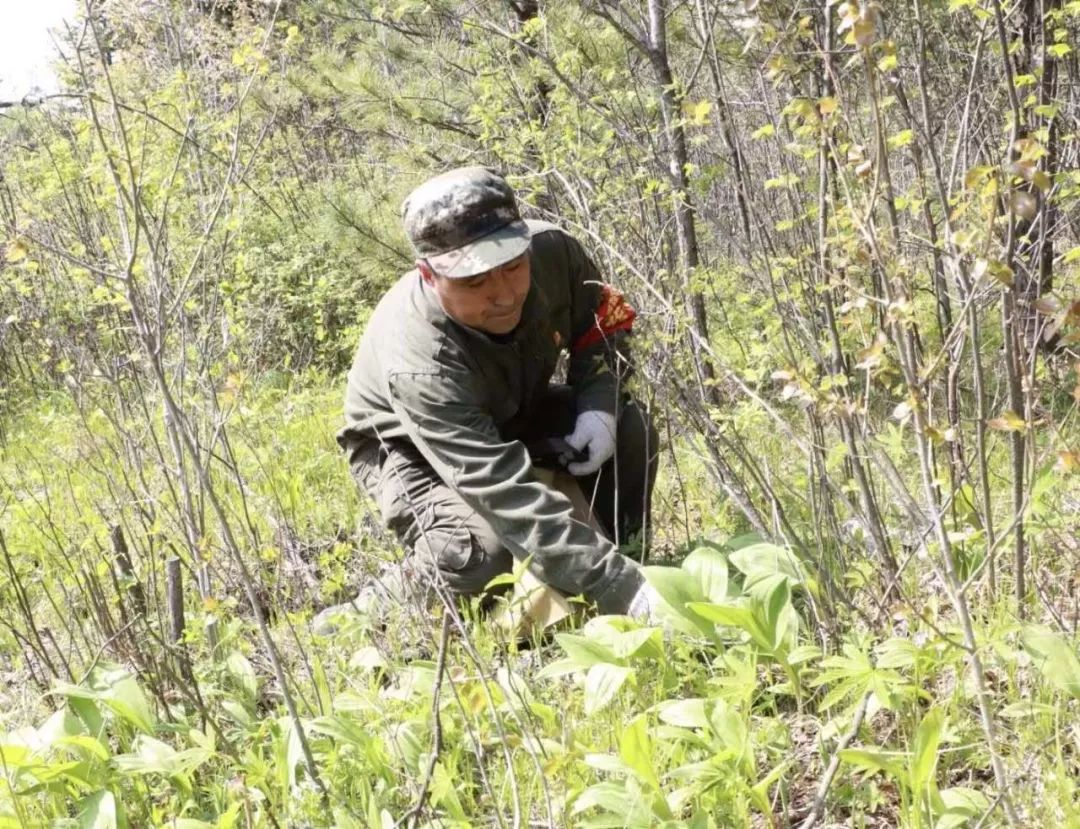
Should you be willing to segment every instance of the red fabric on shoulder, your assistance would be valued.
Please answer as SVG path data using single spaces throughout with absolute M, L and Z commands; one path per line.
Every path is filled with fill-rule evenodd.
M 595 313 L 595 324 L 572 344 L 571 352 L 576 352 L 589 347 L 605 339 L 614 332 L 631 330 L 637 312 L 630 306 L 621 292 L 607 284 L 601 286 L 601 296 L 599 305 Z

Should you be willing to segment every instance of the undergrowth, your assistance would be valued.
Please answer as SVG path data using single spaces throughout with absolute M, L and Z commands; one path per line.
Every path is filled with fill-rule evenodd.
M 124 471 L 101 464 L 102 448 L 118 437 L 103 420 L 81 429 L 78 413 L 45 406 L 8 441 L 0 474 L 9 493 L 0 511 L 8 584 L 35 619 L 42 652 L 18 640 L 19 625 L 4 624 L 3 790 L 0 826 L 399 826 L 788 826 L 826 808 L 832 821 L 854 826 L 960 827 L 999 823 L 968 660 L 951 606 L 928 582 L 917 591 L 924 603 L 845 606 L 830 599 L 817 566 L 754 534 L 690 538 L 679 518 L 716 512 L 716 504 L 694 469 L 693 446 L 680 447 L 680 476 L 668 469 L 660 484 L 657 536 L 669 557 L 646 572 L 665 601 L 656 627 L 613 616 L 587 617 L 535 640 L 511 641 L 476 607 L 405 608 L 386 628 L 362 617 L 328 639 L 311 634 L 311 612 L 350 593 L 379 559 L 395 553 L 358 497 L 333 440 L 339 396 L 324 376 L 305 384 L 282 382 L 235 390 L 233 450 L 244 487 L 231 490 L 230 513 L 249 513 L 259 543 L 244 551 L 256 570 L 319 779 L 310 776 L 302 742 L 257 636 L 250 605 L 232 585 L 229 563 L 215 553 L 211 522 L 205 548 L 218 589 L 188 612 L 183 640 L 175 646 L 160 638 L 161 564 L 175 528 L 154 524 L 147 503 L 123 506 L 145 514 L 157 556 L 136 555 L 137 571 L 117 579 L 107 540 L 116 520 L 99 493 L 115 491 Z M 1002 731 L 999 743 L 1022 813 L 1049 826 L 1076 822 L 1077 732 L 1073 721 L 1080 692 L 1080 664 L 1071 641 L 988 600 L 978 602 L 977 637 Z M 68 666 L 69 680 L 44 682 L 43 653 Z M 169 470 L 142 470 L 147 492 L 165 492 Z M 108 617 L 112 638 L 88 635 Z M 907 577 L 922 580 L 926 569 L 917 560 Z

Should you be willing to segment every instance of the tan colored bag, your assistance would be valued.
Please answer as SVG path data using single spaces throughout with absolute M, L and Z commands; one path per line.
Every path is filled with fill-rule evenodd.
M 507 634 L 519 638 L 528 638 L 550 627 L 558 624 L 580 610 L 569 602 L 561 592 L 545 584 L 527 569 L 515 584 L 513 590 L 499 605 L 492 615 L 495 622 Z M 536 468 L 535 473 L 539 480 L 567 496 L 573 507 L 572 516 L 579 521 L 588 524 L 600 534 L 605 535 L 576 479 L 567 472 Z

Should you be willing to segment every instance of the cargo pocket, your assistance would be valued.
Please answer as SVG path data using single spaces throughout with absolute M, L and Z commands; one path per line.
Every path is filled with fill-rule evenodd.
M 423 518 L 414 547 L 415 554 L 423 560 L 445 572 L 460 572 L 480 565 L 483 558 L 483 553 L 467 526 L 454 517 L 438 516 L 431 509 Z

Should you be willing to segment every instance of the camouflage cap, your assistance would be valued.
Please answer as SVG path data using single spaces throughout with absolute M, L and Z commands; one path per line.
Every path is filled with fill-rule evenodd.
M 523 254 L 529 248 L 530 234 L 527 224 L 521 219 L 513 191 L 502 177 L 488 168 L 476 166 L 455 169 L 430 179 L 412 192 L 401 205 L 405 230 L 418 256 L 426 260 L 437 274 L 453 278 L 465 278 L 493 269 Z

